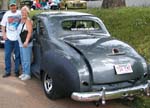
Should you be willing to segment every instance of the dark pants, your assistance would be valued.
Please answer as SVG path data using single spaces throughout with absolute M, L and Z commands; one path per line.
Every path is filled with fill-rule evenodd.
M 18 41 L 10 41 L 8 38 L 5 42 L 5 68 L 6 74 L 9 74 L 11 71 L 11 56 L 13 51 L 15 55 L 15 71 L 14 69 L 15 73 L 19 72 L 20 57 L 19 45 Z

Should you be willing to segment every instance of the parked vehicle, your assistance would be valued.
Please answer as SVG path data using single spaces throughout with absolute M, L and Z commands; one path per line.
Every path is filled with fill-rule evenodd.
M 0 26 L 0 47 L 2 47 L 3 46 L 5 41 L 3 40 L 2 35 L 1 24 Z M 0 23 L 2 19 L 4 14 L 5 14 L 6 10 L 0 10 Z
M 61 0 L 61 5 L 60 3 L 61 6 L 59 7 L 64 8 L 67 10 L 68 9 L 86 9 L 87 7 L 87 2 L 84 0 Z
M 20 3 L 21 8 L 22 7 L 26 5 L 27 6 L 30 8 L 32 7 L 33 1 L 29 0 L 22 0 Z
M 95 101 L 99 102 L 101 99 L 104 105 L 106 100 L 133 96 L 140 93 L 145 93 L 149 96 L 149 88 L 150 82 L 148 79 L 149 71 L 148 66 L 144 58 L 139 55 L 130 45 L 121 41 L 111 37 L 105 26 L 102 21 L 98 18 L 90 14 L 77 12 L 62 11 L 54 12 L 44 12 L 40 14 L 33 17 L 34 23 L 34 31 L 33 36 L 34 38 L 33 55 L 32 73 L 37 77 L 42 79 L 43 88 L 47 97 L 51 99 L 55 99 L 63 97 L 68 96 L 77 101 Z

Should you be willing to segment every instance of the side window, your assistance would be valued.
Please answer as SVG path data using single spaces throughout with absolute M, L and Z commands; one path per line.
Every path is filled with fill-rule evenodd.
M 36 17 L 34 17 L 36 16 L 32 17 L 33 25 L 33 30 L 32 34 L 33 38 L 37 38 L 38 34 L 38 28 L 37 23 L 38 21 Z
M 37 26 L 37 21 L 36 17 L 34 17 L 32 18 L 33 24 L 33 30 L 36 30 Z
M 48 35 L 47 30 L 43 22 L 42 23 L 42 19 L 38 18 L 32 19 L 33 21 L 33 29 L 36 35 L 37 36 L 39 36 L 36 38 L 40 37 L 38 38 L 44 37 L 45 39 Z
M 44 25 L 40 20 L 39 26 L 40 30 L 39 28 L 40 32 L 39 30 L 40 35 L 45 35 L 46 33 L 46 29 L 44 29 Z
M 35 32 L 33 32 L 35 36 L 38 36 L 40 34 L 40 30 L 39 26 L 40 24 L 40 20 L 38 18 L 34 17 L 32 18 L 33 22 L 33 31 Z

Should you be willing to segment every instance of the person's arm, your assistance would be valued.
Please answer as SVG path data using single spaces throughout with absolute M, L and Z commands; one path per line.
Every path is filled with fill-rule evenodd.
M 6 30 L 7 18 L 7 12 L 6 12 L 3 17 L 1 22 L 1 26 L 2 32 L 3 40 L 7 40 Z
M 1 26 L 2 28 L 2 32 L 3 40 L 7 40 L 6 29 L 6 27 L 5 26 Z
M 26 27 L 28 31 L 28 32 L 27 36 L 26 41 L 25 41 L 23 46 L 26 47 L 27 47 L 27 46 L 32 35 L 32 21 L 31 20 L 27 20 L 26 23 Z

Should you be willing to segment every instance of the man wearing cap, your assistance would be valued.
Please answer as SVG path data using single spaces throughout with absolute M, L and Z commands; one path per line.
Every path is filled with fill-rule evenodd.
M 15 55 L 15 69 L 14 67 L 15 76 L 18 77 L 19 75 L 19 66 L 20 62 L 19 45 L 17 39 L 17 28 L 20 22 L 21 17 L 21 13 L 18 9 L 17 11 L 16 1 L 15 0 L 11 0 L 13 1 L 10 1 L 9 6 L 10 10 L 7 11 L 4 15 L 1 22 L 2 28 L 2 32 L 3 38 L 5 41 L 5 50 L 4 48 L 5 54 L 5 75 L 4 73 L 3 78 L 7 77 L 11 75 L 11 55 L 13 51 Z

